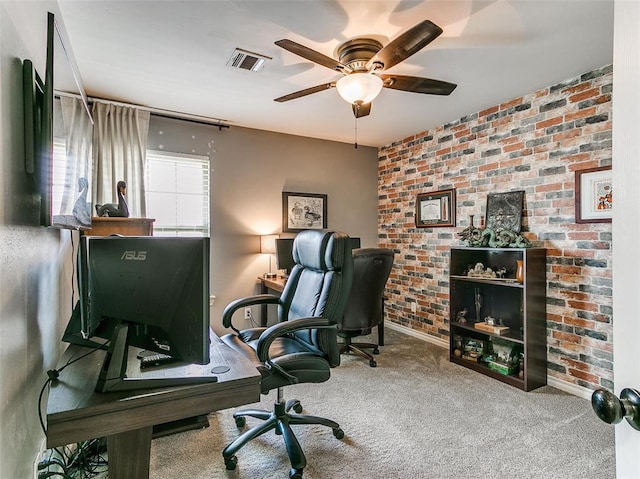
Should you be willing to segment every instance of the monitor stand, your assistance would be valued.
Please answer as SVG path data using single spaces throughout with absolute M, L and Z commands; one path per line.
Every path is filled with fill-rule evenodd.
M 186 370 L 193 365 L 172 367 L 175 375 L 167 374 L 167 371 L 147 371 L 141 372 L 128 370 L 129 360 L 129 355 L 127 339 L 129 326 L 125 324 L 119 324 L 114 329 L 109 348 L 104 360 L 95 389 L 96 392 L 108 392 L 167 387 L 209 383 L 217 381 L 217 376 L 210 373 L 210 366 L 198 366 L 200 374 Z

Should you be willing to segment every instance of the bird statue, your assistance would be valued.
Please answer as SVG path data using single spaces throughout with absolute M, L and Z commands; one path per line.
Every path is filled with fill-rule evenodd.
M 126 181 L 118 181 L 116 189 L 118 202 L 117 204 L 109 203 L 111 204 L 95 205 L 98 218 L 99 217 L 129 217 L 129 212 L 127 203 L 125 198 L 126 192 Z
M 91 226 L 91 205 L 87 202 L 88 182 L 85 177 L 80 177 L 78 180 L 78 190 L 80 193 L 73 206 L 72 213 L 74 217 L 80 226 Z

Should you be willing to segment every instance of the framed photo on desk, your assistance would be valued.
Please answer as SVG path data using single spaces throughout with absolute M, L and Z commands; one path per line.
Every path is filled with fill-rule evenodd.
M 327 229 L 327 194 L 283 192 L 282 197 L 283 219 L 282 232 L 297 232 L 309 229 Z

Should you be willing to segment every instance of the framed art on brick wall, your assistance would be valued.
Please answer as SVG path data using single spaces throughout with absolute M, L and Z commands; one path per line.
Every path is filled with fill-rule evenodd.
M 417 228 L 444 227 L 450 227 L 455 226 L 456 198 L 455 189 L 448 189 L 427 193 L 421 193 L 417 195 L 416 202 L 415 223 Z
M 575 176 L 575 219 L 576 223 L 603 223 L 612 221 L 613 200 L 612 179 L 612 172 L 610 166 L 606 166 L 576 171 Z

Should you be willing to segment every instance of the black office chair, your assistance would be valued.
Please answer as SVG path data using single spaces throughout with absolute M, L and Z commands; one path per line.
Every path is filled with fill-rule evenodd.
M 368 359 L 371 367 L 378 366 L 373 356 L 366 352 L 362 348 L 373 348 L 373 354 L 379 354 L 378 346 L 382 344 L 380 332 L 383 328 L 384 290 L 393 265 L 394 255 L 392 250 L 384 248 L 366 248 L 353 250 L 354 271 L 352 287 L 343 318 L 342 318 L 338 335 L 343 338 L 344 343 L 340 353 L 352 352 Z M 351 338 L 370 334 L 372 329 L 378 325 L 378 338 L 379 344 L 369 343 L 353 343 Z
M 264 395 L 273 389 L 278 389 L 273 411 L 247 410 L 234 413 L 236 425 L 243 428 L 246 415 L 266 421 L 244 433 L 224 449 L 223 456 L 227 470 L 234 470 L 237 464 L 236 452 L 251 440 L 271 430 L 282 436 L 291 462 L 290 479 L 301 479 L 306 459 L 301 447 L 290 426 L 296 424 L 319 424 L 331 428 L 335 437 L 341 439 L 345 434 L 336 422 L 321 417 L 301 415 L 302 407 L 298 400 L 284 401 L 282 388 L 291 384 L 324 382 L 330 378 L 330 369 L 340 364 L 340 356 L 337 338 L 337 322 L 342 316 L 351 286 L 353 265 L 348 236 L 339 232 L 309 230 L 298 233 L 293 246 L 293 257 L 295 262 L 281 296 L 265 294 L 239 299 L 228 305 L 223 314 L 223 325 L 235 331 L 221 338 L 224 342 L 254 361 L 262 376 L 261 390 Z M 268 328 L 263 327 L 241 330 L 236 329 L 231 322 L 234 311 L 255 304 L 278 304 L 278 323 Z

